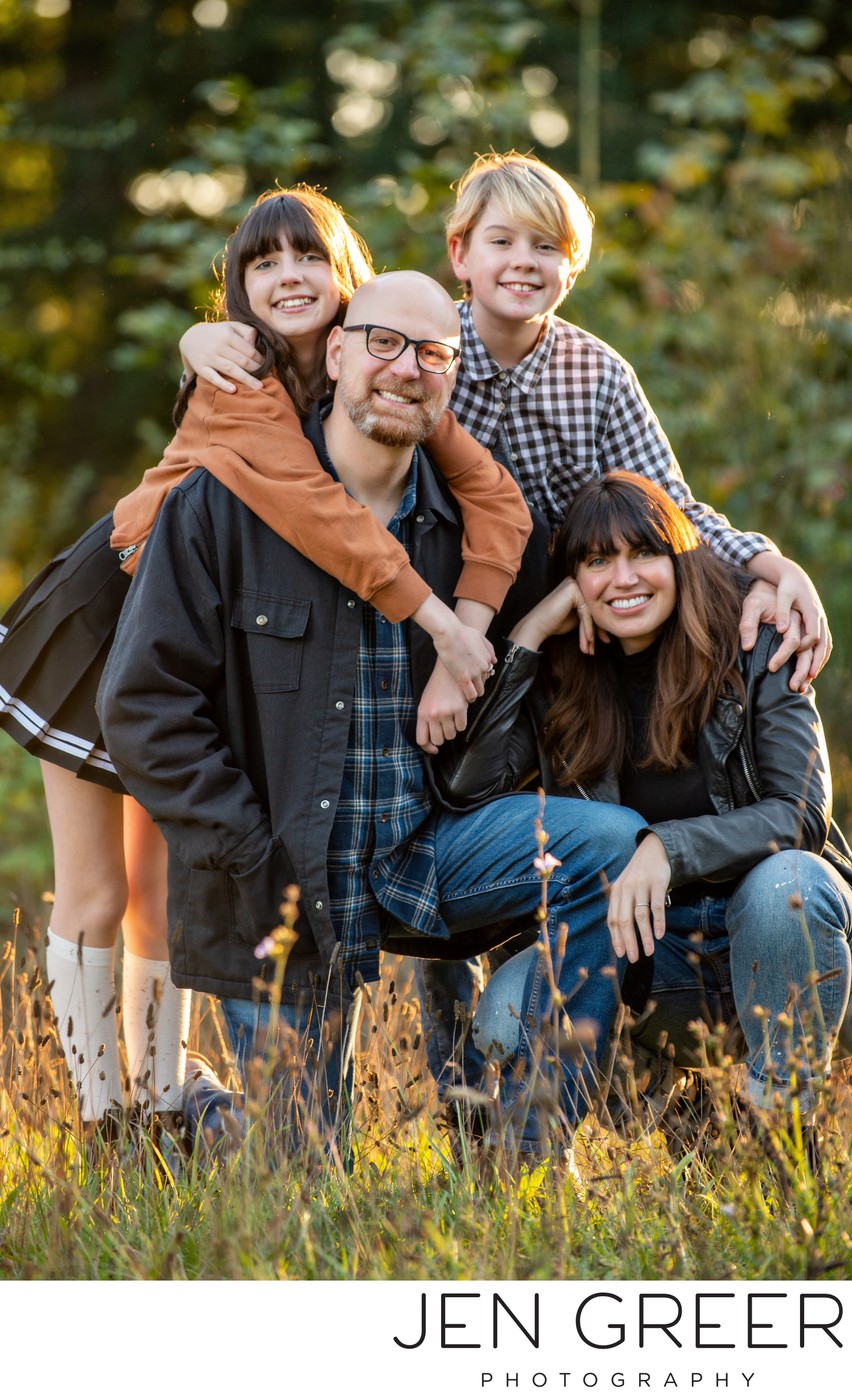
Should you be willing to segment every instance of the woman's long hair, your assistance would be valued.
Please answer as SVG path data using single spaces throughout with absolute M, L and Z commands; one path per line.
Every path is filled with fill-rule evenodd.
M 297 185 L 287 190 L 272 190 L 261 195 L 229 239 L 225 247 L 215 307 L 221 317 L 250 325 L 256 330 L 256 347 L 264 362 L 254 375 L 260 378 L 272 373 L 279 377 L 301 416 L 305 416 L 313 403 L 327 388 L 323 353 L 319 354 L 312 374 L 304 376 L 287 341 L 259 319 L 251 309 L 245 287 L 245 271 L 250 262 L 279 247 L 283 238 L 299 253 L 317 253 L 328 261 L 341 298 L 340 310 L 332 323 L 341 323 L 349 301 L 356 288 L 373 275 L 372 259 L 365 243 L 349 225 L 340 207 L 318 190 L 306 185 Z M 195 379 L 181 389 L 175 408 L 175 425 L 180 425 Z
M 743 687 L 736 665 L 743 586 L 732 571 L 701 541 L 693 525 L 662 489 L 641 476 L 619 470 L 587 483 L 579 490 L 552 545 L 555 580 L 576 574 L 578 566 L 593 553 L 614 551 L 622 539 L 632 548 L 646 548 L 673 558 L 676 586 L 676 608 L 664 627 L 657 658 L 646 751 L 641 764 L 668 771 L 684 766 L 695 756 L 696 740 L 727 680 L 742 695 Z M 549 639 L 545 652 L 545 677 L 551 701 L 542 736 L 559 785 L 592 780 L 623 766 L 627 750 L 629 723 L 626 704 L 610 655 L 612 647 L 597 641 L 593 658 L 580 653 L 577 632 Z

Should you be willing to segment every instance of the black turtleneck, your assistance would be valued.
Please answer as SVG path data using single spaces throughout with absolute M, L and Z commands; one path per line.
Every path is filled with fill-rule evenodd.
M 648 750 L 647 737 L 661 638 L 642 651 L 628 656 L 613 641 L 611 657 L 618 683 L 624 695 L 629 715 L 627 751 L 619 778 L 621 803 L 636 810 L 651 824 L 715 814 L 697 756 L 685 766 L 669 772 L 640 765 Z M 726 896 L 735 884 L 708 883 L 701 880 L 677 889 L 671 894 L 673 902 L 693 901 L 704 895 L 719 897 Z

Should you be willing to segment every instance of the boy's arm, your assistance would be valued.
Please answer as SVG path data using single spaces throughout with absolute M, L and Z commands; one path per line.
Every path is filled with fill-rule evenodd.
M 746 650 L 754 646 L 760 620 L 774 623 L 786 640 L 773 660 L 773 667 L 780 667 L 796 651 L 800 655 L 790 682 L 797 690 L 817 674 L 829 657 L 832 644 L 827 618 L 822 603 L 807 575 L 798 565 L 783 557 L 769 538 L 757 532 L 742 533 L 733 527 L 727 518 L 693 497 L 670 444 L 632 369 L 623 360 L 621 378 L 613 395 L 600 457 L 603 470 L 632 469 L 662 487 L 693 523 L 703 540 L 723 559 L 736 563 L 779 589 L 775 609 L 763 607 L 758 613 L 754 601 L 746 600 L 740 638 Z M 792 608 L 801 614 L 803 634 L 800 639 L 789 622 Z
M 498 611 L 510 586 L 516 580 L 524 550 L 532 529 L 532 520 L 520 488 L 509 472 L 459 424 L 451 410 L 446 410 L 435 430 L 424 444 L 461 507 L 464 529 L 462 544 L 463 567 L 455 592 L 456 597 L 483 602 Z

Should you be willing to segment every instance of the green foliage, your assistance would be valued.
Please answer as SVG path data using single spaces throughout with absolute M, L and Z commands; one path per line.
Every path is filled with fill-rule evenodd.
M 43 912 L 42 895 L 51 890 L 53 883 L 52 854 L 39 768 L 36 761 L 3 736 L 0 740 L 0 916 L 4 926 L 10 924 L 14 907 L 22 907 L 29 924 Z

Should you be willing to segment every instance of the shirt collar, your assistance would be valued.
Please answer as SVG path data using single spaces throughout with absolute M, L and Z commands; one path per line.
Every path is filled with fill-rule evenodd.
M 426 452 L 419 447 L 414 449 L 411 473 L 395 517 L 401 519 L 406 517 L 416 507 L 430 511 L 455 523 L 456 515 L 441 489 L 436 478 L 436 470 Z M 306 436 L 313 446 L 322 464 L 335 480 L 339 478 L 327 451 L 322 423 L 332 406 L 333 397 L 328 393 L 313 405 L 303 428 Z
M 554 317 L 550 314 L 546 319 L 544 332 L 533 350 L 517 365 L 510 369 L 504 369 L 490 356 L 473 323 L 471 304 L 466 301 L 458 305 L 462 329 L 462 361 L 465 373 L 472 381 L 487 381 L 505 373 L 522 392 L 529 392 L 537 385 L 547 367 L 555 341 Z

